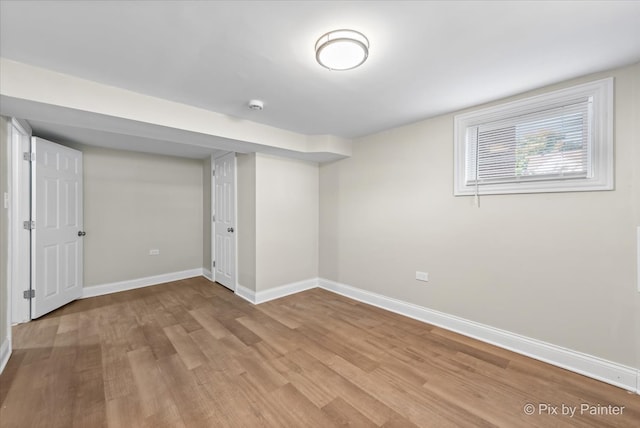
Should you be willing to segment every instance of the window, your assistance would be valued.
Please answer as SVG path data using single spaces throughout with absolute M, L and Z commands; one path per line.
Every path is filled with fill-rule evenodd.
M 609 78 L 521 100 L 458 115 L 454 118 L 455 160 L 454 195 L 461 195 L 608 190 L 613 189 L 613 79 Z

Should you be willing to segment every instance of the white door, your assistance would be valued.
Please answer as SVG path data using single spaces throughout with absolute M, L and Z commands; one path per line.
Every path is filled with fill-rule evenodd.
M 215 265 L 215 281 L 234 291 L 235 289 L 235 248 L 236 244 L 235 233 L 235 153 L 231 153 L 215 160 L 215 213 L 215 253 L 214 257 Z
M 35 224 L 31 234 L 32 244 L 32 287 L 34 294 L 31 300 L 31 318 L 37 318 L 80 297 L 82 293 L 83 281 L 83 184 L 82 180 L 83 164 L 81 152 L 35 137 L 32 140 L 32 150 L 35 154 L 35 159 L 32 163 L 32 220 Z

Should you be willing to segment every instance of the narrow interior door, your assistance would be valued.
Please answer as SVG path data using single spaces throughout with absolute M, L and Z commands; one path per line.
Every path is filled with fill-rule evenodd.
M 32 163 L 32 230 L 31 235 L 32 245 L 31 276 L 32 295 L 31 302 L 31 318 L 37 318 L 74 300 L 81 297 L 83 284 L 83 183 L 82 179 L 83 169 L 82 153 L 34 136 L 31 149 L 36 156 Z
M 215 269 L 215 281 L 234 291 L 235 289 L 235 248 L 236 244 L 235 217 L 235 153 L 231 153 L 215 160 Z

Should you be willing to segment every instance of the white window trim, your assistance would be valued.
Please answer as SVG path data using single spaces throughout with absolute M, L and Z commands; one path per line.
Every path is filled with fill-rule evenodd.
M 474 195 L 583 191 L 614 190 L 613 116 L 613 77 L 588 83 L 482 109 L 456 115 L 454 119 L 454 196 Z M 507 183 L 480 184 L 477 189 L 475 185 L 465 183 L 466 131 L 468 127 L 545 109 L 566 101 L 585 96 L 593 97 L 593 144 L 592 149 L 593 177 L 568 180 L 564 179 L 540 181 L 527 181 Z

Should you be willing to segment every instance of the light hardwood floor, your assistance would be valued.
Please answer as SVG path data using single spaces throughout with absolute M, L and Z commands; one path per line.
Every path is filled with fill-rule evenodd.
M 489 427 L 557 426 L 640 427 L 640 397 L 609 385 L 431 326 L 317 289 L 255 306 L 201 277 L 192 279 L 74 302 L 38 320 L 14 327 L 14 352 L 0 379 L 0 426 L 5 427 L 316 427 Z M 624 406 L 621 415 L 591 415 L 580 407 L 589 404 L 602 413 L 605 405 Z M 534 405 L 534 415 L 528 417 L 523 410 L 528 402 Z M 577 409 L 573 417 L 561 415 L 564 410 Z M 544 404 L 557 407 L 558 415 L 553 414 Z

